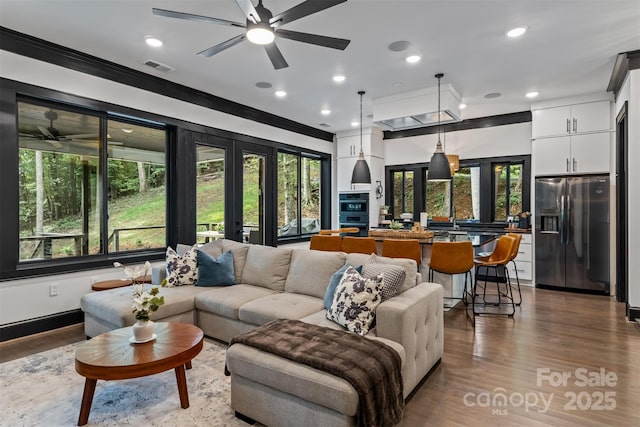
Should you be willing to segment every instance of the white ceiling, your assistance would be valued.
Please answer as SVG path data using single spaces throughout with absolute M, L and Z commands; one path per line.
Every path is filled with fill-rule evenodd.
M 523 95 L 534 90 L 541 94 L 534 102 L 556 98 L 605 91 L 617 53 L 640 49 L 640 0 L 531 0 L 468 0 L 352 0 L 284 25 L 286 29 L 349 39 L 352 43 L 342 51 L 281 39 L 276 41 L 290 67 L 275 71 L 263 49 L 246 41 L 210 58 L 200 57 L 196 53 L 241 33 L 243 29 L 154 16 L 150 10 L 154 7 L 244 22 L 243 14 L 234 0 L 82 0 L 0 0 L 0 25 L 148 73 L 315 127 L 333 132 L 348 129 L 359 116 L 358 90 L 364 90 L 364 116 L 371 114 L 371 98 L 433 86 L 437 83 L 434 73 L 445 72 L 442 84 L 451 83 L 469 107 L 462 112 L 465 118 L 528 110 L 531 102 Z M 264 0 L 264 6 L 276 14 L 298 4 L 302 0 Z M 141 64 L 148 58 L 171 66 L 177 70 L 166 75 Z M 526 24 L 529 31 L 520 39 L 507 39 L 505 29 Z M 391 52 L 387 45 L 398 40 L 411 41 L 411 47 L 403 52 Z M 154 35 L 165 42 L 162 48 L 151 48 L 144 43 L 145 35 Z M 422 54 L 422 62 L 409 64 L 403 59 L 410 53 Z M 345 74 L 348 79 L 341 84 L 333 83 L 332 76 L 337 73 Z M 283 99 L 274 98 L 274 90 L 283 89 L 289 94 Z M 272 83 L 272 89 L 259 89 L 254 84 L 264 81 Z M 500 98 L 484 99 L 485 94 L 500 92 Z M 331 108 L 331 116 L 321 116 L 322 108 Z M 326 129 L 318 125 L 323 122 L 332 125 Z M 365 117 L 364 126 L 371 121 Z

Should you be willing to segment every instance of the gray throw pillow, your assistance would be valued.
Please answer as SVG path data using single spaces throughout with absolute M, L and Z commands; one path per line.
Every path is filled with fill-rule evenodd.
M 381 292 L 382 298 L 382 302 L 393 297 L 400 293 L 406 277 L 406 271 L 403 267 L 394 265 L 377 263 L 364 264 L 362 274 L 366 277 L 371 278 L 383 274 L 383 284 Z

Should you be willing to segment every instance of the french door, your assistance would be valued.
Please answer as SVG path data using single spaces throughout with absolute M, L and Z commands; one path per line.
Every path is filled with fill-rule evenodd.
M 276 241 L 276 207 L 275 176 L 276 157 L 274 148 L 238 141 L 234 141 L 234 178 L 233 183 L 234 205 L 233 230 L 235 235 L 227 235 L 227 237 L 235 240 L 264 245 L 274 245 Z

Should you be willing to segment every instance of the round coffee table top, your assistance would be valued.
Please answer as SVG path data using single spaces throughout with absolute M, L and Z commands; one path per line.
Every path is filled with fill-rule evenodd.
M 132 335 L 132 327 L 126 327 L 99 335 L 81 344 L 76 351 L 75 362 L 76 371 L 84 377 L 94 379 L 112 380 L 133 378 L 156 374 L 190 362 L 201 350 L 203 346 L 203 333 L 201 329 L 191 324 L 168 322 L 157 322 L 155 326 L 156 339 L 146 343 L 136 344 L 129 343 L 129 339 Z

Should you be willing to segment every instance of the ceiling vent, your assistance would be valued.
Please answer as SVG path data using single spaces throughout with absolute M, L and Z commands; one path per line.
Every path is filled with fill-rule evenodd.
M 438 125 L 438 88 L 435 86 L 428 88 L 373 99 L 373 122 L 382 127 L 391 131 Z M 460 96 L 450 84 L 442 85 L 441 100 L 441 112 L 440 123 L 443 124 L 460 121 L 461 117 L 459 106 L 461 100 Z
M 166 73 L 175 71 L 176 69 L 165 64 L 160 63 L 156 61 L 150 60 L 145 60 L 144 64 L 155 69 L 155 70 L 160 71 Z

